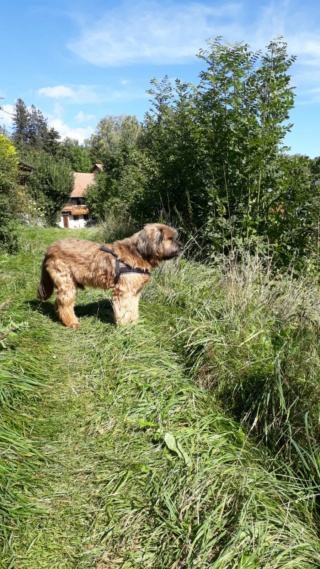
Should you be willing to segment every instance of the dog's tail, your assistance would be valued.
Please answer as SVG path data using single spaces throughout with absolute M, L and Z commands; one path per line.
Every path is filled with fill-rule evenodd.
M 40 282 L 41 283 L 39 283 L 37 295 L 40 300 L 44 301 L 48 299 L 52 294 L 54 289 L 54 284 L 50 275 L 47 270 L 45 266 L 45 256 L 42 263 L 41 277 Z

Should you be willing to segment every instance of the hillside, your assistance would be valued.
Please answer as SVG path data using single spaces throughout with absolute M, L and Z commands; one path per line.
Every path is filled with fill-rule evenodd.
M 15 330 L 2 340 L 1 358 L 0 488 L 2 568 L 28 569 L 141 568 L 288 569 L 317 568 L 320 564 L 320 544 L 317 527 L 318 466 L 317 462 L 320 353 L 318 348 L 319 312 L 316 284 L 305 279 L 296 281 L 288 275 L 276 281 L 257 259 L 248 260 L 240 268 L 224 263 L 211 268 L 185 260 L 167 265 L 155 273 L 141 300 L 141 321 L 137 327 L 117 328 L 111 322 L 110 294 L 97 290 L 78 291 L 77 311 L 82 327 L 77 332 L 64 328 L 55 318 L 52 299 L 40 305 L 35 296 L 41 260 L 46 244 L 69 233 L 63 229 L 25 228 L 22 251 L 17 256 L 0 256 L 1 304 L 11 298 L 0 314 L 2 328 Z M 103 240 L 101 233 L 73 231 L 71 235 Z

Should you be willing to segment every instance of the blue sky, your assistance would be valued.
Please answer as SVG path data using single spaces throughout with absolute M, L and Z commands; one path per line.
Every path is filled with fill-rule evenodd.
M 63 137 L 68 136 L 82 141 L 93 133 L 99 120 L 107 115 L 134 114 L 141 120 L 150 107 L 149 96 L 146 92 L 153 77 L 160 79 L 166 75 L 196 84 L 203 64 L 196 56 L 200 48 L 206 47 L 206 39 L 222 36 L 224 41 L 248 43 L 252 49 L 262 49 L 280 33 L 288 44 L 288 52 L 297 56 L 297 62 L 291 67 L 292 83 L 296 88 L 295 107 L 290 116 L 294 126 L 286 141 L 292 152 L 305 154 L 311 157 L 320 156 L 320 2 L 312 0 L 230 0 L 197 0 L 146 0 L 133 2 L 118 0 L 53 0 L 50 4 L 41 0 L 13 0 L 2 3 L 0 17 L 1 70 L 0 85 L 1 107 L 0 124 L 10 126 L 12 109 L 17 98 L 22 98 L 28 106 L 34 104 Z

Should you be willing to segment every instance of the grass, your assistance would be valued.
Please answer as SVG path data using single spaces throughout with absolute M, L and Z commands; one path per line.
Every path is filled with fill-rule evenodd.
M 275 275 L 263 267 L 260 258 L 247 258 L 241 265 L 230 265 L 225 258 L 218 268 L 209 268 L 193 263 L 181 263 L 177 269 L 170 267 L 163 271 L 149 295 L 150 300 L 162 298 L 163 303 L 170 306 L 175 319 L 174 348 L 185 357 L 189 371 L 197 384 L 212 391 L 225 412 L 239 421 L 256 441 L 265 445 L 276 455 L 281 456 L 307 484 L 314 484 L 318 489 L 320 482 L 319 458 L 320 382 L 320 357 L 319 342 L 320 320 L 319 286 L 313 278 L 301 276 L 298 280 L 289 274 Z
M 1 353 L 8 372 L 8 399 L 0 399 L 6 426 L 29 451 L 7 457 L 8 472 L 3 476 L 7 488 L 14 488 L 19 500 L 8 500 L 3 535 L 3 568 L 27 569 L 50 568 L 191 568 L 238 569 L 319 568 L 320 548 L 315 515 L 315 488 L 302 481 L 302 474 L 293 471 L 296 461 L 281 453 L 252 423 L 251 415 L 240 409 L 247 402 L 236 382 L 250 384 L 242 368 L 246 362 L 253 382 L 258 369 L 263 370 L 271 331 L 293 321 L 282 316 L 291 312 L 278 291 L 301 300 L 303 285 L 289 281 L 271 284 L 271 277 L 254 267 L 244 275 L 185 262 L 157 271 L 145 292 L 141 305 L 142 318 L 138 326 L 119 329 L 111 325 L 109 303 L 101 291 L 88 290 L 79 292 L 77 308 L 83 326 L 78 332 L 67 330 L 55 320 L 51 302 L 40 305 L 33 299 L 44 245 L 64 234 L 62 230 L 26 229 L 23 252 L 17 257 L 0 258 L 3 301 L 10 296 L 10 318 L 22 326 Z M 292 357 L 291 376 L 305 367 L 298 357 L 310 358 L 310 351 L 300 354 L 290 343 L 286 358 Z M 315 316 L 309 321 L 314 304 L 310 301 L 302 321 L 312 336 Z M 273 429 L 289 418 L 275 407 L 277 421 Z M 316 365 L 309 365 L 316 385 Z M 307 434 L 301 422 L 301 445 Z M 247 394 L 253 402 L 256 385 Z M 288 406 L 287 392 L 283 389 L 283 399 Z M 14 503 L 20 504 L 20 512 L 14 511 Z M 96 232 L 90 230 L 89 237 L 95 239 Z M 301 400 L 307 402 L 306 392 Z

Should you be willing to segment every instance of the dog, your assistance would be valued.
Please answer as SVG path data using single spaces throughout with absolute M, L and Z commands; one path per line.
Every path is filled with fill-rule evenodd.
M 143 229 L 130 237 L 117 241 L 112 244 L 102 244 L 75 238 L 66 238 L 52 243 L 46 250 L 42 264 L 41 278 L 38 290 L 38 298 L 42 301 L 46 300 L 56 291 L 55 309 L 59 318 L 66 327 L 75 329 L 81 327 L 74 312 L 74 304 L 78 287 L 83 289 L 87 286 L 104 289 L 113 288 L 112 301 L 114 316 L 117 324 L 137 324 L 139 317 L 139 300 L 143 288 L 150 279 L 152 270 L 163 261 L 171 259 L 179 255 L 183 251 L 183 246 L 177 239 L 177 231 L 173 228 L 163 224 L 146 224 Z

